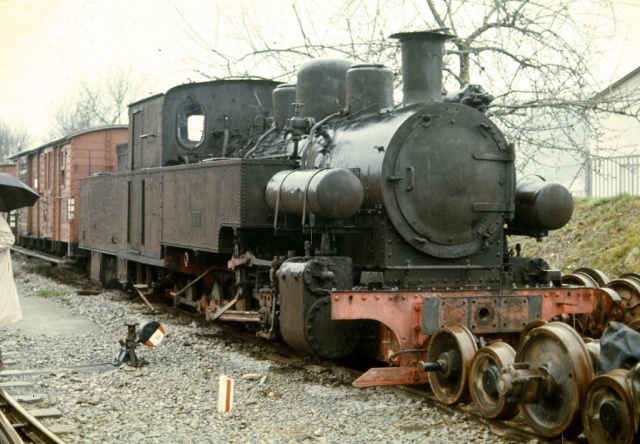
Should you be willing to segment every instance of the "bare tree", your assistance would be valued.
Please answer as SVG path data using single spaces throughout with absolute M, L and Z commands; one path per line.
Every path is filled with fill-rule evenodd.
M 589 152 L 608 149 L 601 137 L 601 119 L 614 114 L 638 120 L 640 91 L 628 91 L 616 97 L 598 95 L 606 83 L 592 70 L 602 55 L 597 49 L 617 32 L 612 0 L 338 0 L 323 2 L 322 8 L 305 2 L 281 0 L 276 16 L 263 9 L 259 2 L 243 3 L 245 8 L 240 15 L 219 7 L 215 13 L 217 21 L 234 22 L 233 33 L 225 37 L 236 43 L 233 52 L 223 50 L 226 45 L 216 44 L 221 37 L 216 33 L 215 43 L 191 21 L 184 18 L 185 28 L 199 48 L 209 55 L 196 71 L 210 78 L 253 77 L 269 77 L 288 82 L 293 81 L 296 69 L 304 59 L 322 56 L 337 56 L 359 61 L 382 63 L 399 73 L 397 44 L 387 38 L 391 32 L 445 28 L 452 34 L 445 62 L 445 87 L 451 91 L 470 83 L 479 83 L 497 97 L 487 112 L 519 147 L 517 167 L 520 171 L 560 165 L 564 168 L 582 165 Z
M 119 124 L 126 124 L 128 120 L 127 111 L 128 104 L 139 98 L 139 94 L 143 91 L 144 78 L 132 72 L 131 68 L 118 66 L 97 77 L 80 79 L 76 86 L 59 105 L 53 117 L 53 128 L 51 138 L 61 137 L 73 132 L 94 127 Z
M 27 148 L 33 139 L 32 135 L 25 127 L 17 127 L 4 122 L 0 121 L 0 161 L 2 162 L 6 161 L 9 156 Z

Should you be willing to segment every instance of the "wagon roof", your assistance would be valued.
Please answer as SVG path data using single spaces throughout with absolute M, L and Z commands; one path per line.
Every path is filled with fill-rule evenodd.
M 61 138 L 48 142 L 40 146 L 33 148 L 21 151 L 8 157 L 8 159 L 13 160 L 23 156 L 40 150 L 48 147 L 57 145 L 70 140 L 75 137 L 85 134 L 95 132 L 107 130 L 118 129 L 128 129 L 128 125 L 106 125 L 108 126 L 95 127 L 81 130 L 70 133 Z

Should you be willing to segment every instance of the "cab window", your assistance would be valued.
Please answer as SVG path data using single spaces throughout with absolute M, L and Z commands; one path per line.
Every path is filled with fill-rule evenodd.
M 200 145 L 204 139 L 205 129 L 205 114 L 203 106 L 194 101 L 188 101 L 181 106 L 178 113 L 178 141 L 186 148 L 193 149 Z

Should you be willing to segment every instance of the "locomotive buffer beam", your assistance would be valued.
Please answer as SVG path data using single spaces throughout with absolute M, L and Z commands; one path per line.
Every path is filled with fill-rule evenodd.
M 582 288 L 549 288 L 516 289 L 510 294 L 501 294 L 495 291 L 460 290 L 456 291 L 364 291 L 344 290 L 331 292 L 331 316 L 333 320 L 346 320 L 369 319 L 379 321 L 392 332 L 391 349 L 380 350 L 386 356 L 393 356 L 398 359 L 388 360 L 392 367 L 369 370 L 353 384 L 360 387 L 380 385 L 423 383 L 429 380 L 429 371 L 419 371 L 417 363 L 424 360 L 421 354 L 426 353 L 431 335 L 444 326 L 459 323 L 476 335 L 515 333 L 520 332 L 524 326 L 535 320 L 550 320 L 563 313 L 578 314 L 588 314 L 594 311 L 600 289 Z
M 357 388 L 390 385 L 401 385 L 424 384 L 429 382 L 429 372 L 420 372 L 416 367 L 379 367 L 370 369 L 357 379 L 353 384 Z

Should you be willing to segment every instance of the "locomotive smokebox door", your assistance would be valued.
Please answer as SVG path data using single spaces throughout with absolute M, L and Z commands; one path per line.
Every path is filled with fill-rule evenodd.
M 330 289 L 349 289 L 353 287 L 352 264 L 350 257 L 315 257 L 313 258 L 295 258 L 285 261 L 278 271 L 278 275 L 281 303 L 280 322 L 283 339 L 292 347 L 302 352 L 326 358 L 334 359 L 346 356 L 354 351 L 360 342 L 361 323 L 357 321 L 335 321 L 331 319 Z
M 484 240 L 493 236 L 503 225 L 504 221 L 511 219 L 514 208 L 513 148 L 507 144 L 503 136 L 491 121 L 475 109 L 448 103 L 433 103 L 419 110 L 399 128 L 390 144 L 382 176 L 383 198 L 391 219 L 403 238 L 417 249 L 439 258 L 455 258 L 473 254 L 481 248 Z

